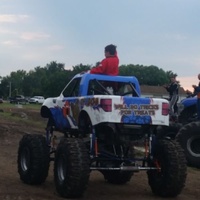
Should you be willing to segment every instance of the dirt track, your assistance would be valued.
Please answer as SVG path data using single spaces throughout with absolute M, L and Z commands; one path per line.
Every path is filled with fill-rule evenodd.
M 53 172 L 52 174 L 53 163 L 52 163 L 49 171 L 49 175 L 45 183 L 39 186 L 32 186 L 24 184 L 20 181 L 19 176 L 17 170 L 17 154 L 18 144 L 23 134 L 28 133 L 41 132 L 41 134 L 44 133 L 43 129 L 38 129 L 37 127 L 25 125 L 22 123 L 15 123 L 8 120 L 3 119 L 0 114 L 0 144 L 1 148 L 0 155 L 0 200 L 60 200 L 62 199 L 56 192 L 53 180 Z M 118 200 L 123 199 L 130 200 L 134 199 L 147 200 L 155 199 L 158 200 L 162 199 L 153 195 L 149 186 L 148 183 L 146 172 L 135 173 L 131 180 L 128 184 L 120 186 L 116 185 L 112 185 L 105 182 L 103 176 L 98 172 L 92 172 L 90 178 L 89 185 L 82 199 L 93 200 L 91 199 L 112 200 Z M 185 200 L 200 199 L 200 170 L 188 168 L 188 173 L 186 185 L 182 193 L 175 199 L 181 200 Z

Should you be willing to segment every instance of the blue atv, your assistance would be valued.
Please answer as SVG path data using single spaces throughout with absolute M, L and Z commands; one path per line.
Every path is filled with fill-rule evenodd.
M 182 100 L 179 105 L 179 118 L 178 120 L 181 125 L 179 130 L 175 138 L 180 144 L 181 146 L 184 150 L 186 157 L 188 166 L 200 168 L 200 121 L 197 120 L 197 98 L 198 97 L 194 96 Z
M 181 146 L 184 150 L 186 157 L 188 166 L 195 167 L 200 169 L 200 129 L 200 121 L 195 121 L 190 123 L 189 123 L 180 128 L 180 129 L 177 134 L 175 139 L 179 142 Z
M 178 106 L 179 113 L 179 117 L 178 119 L 179 123 L 185 124 L 189 123 L 193 121 L 196 121 L 197 117 L 197 106 L 196 108 L 197 102 L 197 98 L 196 96 L 192 96 L 187 98 L 186 98 L 182 100 L 181 101 Z

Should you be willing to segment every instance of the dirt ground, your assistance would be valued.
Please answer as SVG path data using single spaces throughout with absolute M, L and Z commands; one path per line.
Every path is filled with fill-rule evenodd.
M 17 123 L 3 117 L 2 117 L 0 113 L 0 149 L 1 147 L 0 156 L 0 199 L 3 200 L 59 200 L 63 199 L 56 192 L 56 191 L 53 179 L 53 163 L 51 163 L 48 177 L 45 183 L 39 186 L 32 186 L 24 184 L 20 181 L 19 176 L 17 170 L 17 153 L 19 140 L 21 139 L 23 134 L 30 133 L 44 133 L 44 128 L 38 128 L 34 125 L 28 125 L 21 122 Z M 158 200 L 163 199 L 153 195 L 149 186 L 148 183 L 146 172 L 135 173 L 132 178 L 130 182 L 126 184 L 121 186 L 117 185 L 112 185 L 104 181 L 103 176 L 98 172 L 91 172 L 88 188 L 85 193 L 82 199 L 93 200 L 105 200 L 117 200 L 124 199 L 129 200 L 133 199 L 148 200 L 154 199 Z M 181 200 L 185 200 L 200 199 L 200 170 L 188 168 L 188 174 L 186 183 L 185 187 L 180 195 L 175 199 Z M 31 113 L 31 112 L 27 114 L 29 118 L 31 114 L 34 119 L 34 117 L 40 120 L 39 113 Z M 45 128 L 45 122 L 44 125 Z

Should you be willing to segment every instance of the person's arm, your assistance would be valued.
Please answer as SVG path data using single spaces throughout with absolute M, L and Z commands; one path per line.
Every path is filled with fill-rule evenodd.
M 102 60 L 100 64 L 96 67 L 92 68 L 90 71 L 91 74 L 104 74 L 105 72 L 106 66 L 107 68 L 106 62 L 107 64 L 106 59 L 105 59 L 103 60 Z
M 168 85 L 163 85 L 163 87 L 168 91 L 166 92 L 170 92 L 169 88 L 171 87 Z
M 170 92 L 170 87 L 168 85 L 166 88 L 167 92 Z
M 200 86 L 194 85 L 191 86 L 194 88 L 194 92 L 193 92 L 192 96 L 196 96 L 198 92 L 199 94 L 200 90 Z
M 194 86 L 194 92 L 196 93 L 200 92 L 200 86 L 196 86 L 195 88 Z

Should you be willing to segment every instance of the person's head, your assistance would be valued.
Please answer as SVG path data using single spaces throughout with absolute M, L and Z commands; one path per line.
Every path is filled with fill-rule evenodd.
M 200 81 L 200 74 L 198 74 L 198 78 Z
M 105 56 L 107 57 L 116 55 L 116 46 L 112 44 L 108 45 L 105 47 Z
M 174 75 L 170 76 L 170 80 L 171 82 L 175 82 L 176 81 L 176 77 L 177 76 Z

